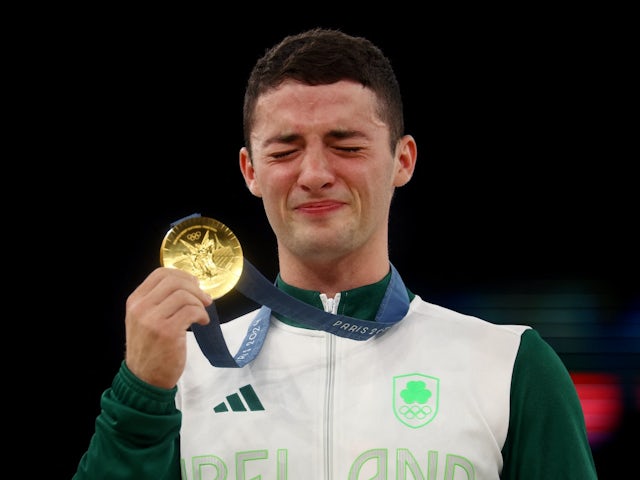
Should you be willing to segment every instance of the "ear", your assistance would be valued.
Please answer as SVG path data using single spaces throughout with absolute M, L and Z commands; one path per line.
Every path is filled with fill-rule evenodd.
M 261 192 L 258 183 L 256 179 L 256 174 L 247 147 L 242 147 L 239 154 L 239 163 L 241 172 L 245 180 L 245 182 L 250 192 L 257 197 L 261 197 Z
M 397 144 L 396 155 L 397 165 L 394 180 L 394 186 L 399 187 L 405 185 L 412 177 L 414 171 L 417 158 L 417 145 L 415 139 L 410 135 L 404 135 Z

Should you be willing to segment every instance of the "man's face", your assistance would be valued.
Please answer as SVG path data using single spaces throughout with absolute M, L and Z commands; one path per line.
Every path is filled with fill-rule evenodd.
M 310 86 L 291 80 L 259 97 L 256 107 L 254 127 L 251 136 L 253 158 L 249 159 L 245 148 L 241 153 L 241 169 L 251 193 L 262 198 L 268 219 L 277 237 L 279 250 L 283 253 L 310 260 L 323 261 L 338 259 L 348 255 L 358 255 L 378 245 L 386 247 L 389 208 L 395 186 L 406 183 L 410 175 L 390 150 L 388 127 L 375 115 L 376 99 L 372 91 L 355 82 L 343 81 L 328 85 Z

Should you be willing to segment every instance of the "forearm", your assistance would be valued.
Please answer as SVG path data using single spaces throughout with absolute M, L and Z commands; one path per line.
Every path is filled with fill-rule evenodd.
M 96 420 L 94 433 L 87 451 L 81 459 L 74 480 L 123 479 L 180 479 L 179 450 L 179 433 L 181 422 L 181 415 L 175 406 L 175 389 L 167 390 L 155 388 L 142 382 L 132 375 L 123 363 L 111 387 L 105 391 L 101 399 L 101 412 Z

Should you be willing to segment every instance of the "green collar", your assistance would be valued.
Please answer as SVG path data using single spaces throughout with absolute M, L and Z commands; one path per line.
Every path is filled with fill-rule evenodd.
M 369 321 L 374 321 L 378 309 L 391 278 L 391 271 L 383 279 L 376 283 L 341 292 L 337 313 L 343 315 Z M 317 291 L 307 290 L 298 288 L 285 283 L 278 274 L 276 281 L 276 286 L 288 294 L 304 302 L 320 309 L 324 309 L 320 296 L 321 292 Z M 296 327 L 304 328 L 308 327 L 282 315 L 273 311 L 274 316 L 283 322 Z M 414 299 L 414 294 L 407 290 L 410 301 Z

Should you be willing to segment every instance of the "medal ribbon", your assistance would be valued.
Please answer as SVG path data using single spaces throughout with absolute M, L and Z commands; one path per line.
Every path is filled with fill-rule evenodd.
M 332 314 L 303 302 L 279 289 L 265 277 L 247 260 L 243 259 L 243 269 L 242 274 L 235 287 L 239 292 L 262 306 L 254 319 L 249 326 L 243 342 L 235 356 L 231 355 L 223 336 L 214 301 L 207 309 L 211 322 L 206 325 L 193 324 L 191 328 L 203 353 L 213 366 L 230 368 L 241 367 L 255 359 L 265 340 L 270 323 L 271 310 L 277 312 L 310 328 L 325 331 L 343 337 L 363 341 L 383 333 L 404 318 L 409 308 L 409 297 L 405 286 L 395 267 L 391 265 L 392 275 L 374 321 L 364 320 L 348 316 Z

